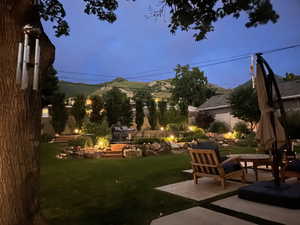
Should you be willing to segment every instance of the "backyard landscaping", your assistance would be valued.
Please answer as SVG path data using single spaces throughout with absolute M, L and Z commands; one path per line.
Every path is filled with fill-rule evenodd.
M 180 171 L 190 168 L 190 160 L 187 154 L 172 154 L 162 155 L 158 157 L 152 156 L 140 158 L 124 159 L 82 159 L 74 160 L 70 159 L 62 160 L 56 158 L 55 156 L 64 146 L 57 144 L 43 144 L 41 147 L 41 200 L 43 213 L 52 225 L 64 224 L 65 225 L 98 225 L 102 224 L 119 225 L 123 224 L 138 225 L 150 224 L 151 220 L 158 217 L 195 206 L 197 202 L 173 195 L 161 192 L 154 189 L 156 187 L 190 179 L 189 175 L 185 175 Z M 228 147 L 221 149 L 221 154 L 238 153 L 248 153 L 255 152 L 255 148 L 247 147 Z
M 41 160 L 41 200 L 43 213 L 52 225 L 94 225 L 104 224 L 117 225 L 126 224 L 137 225 L 150 224 L 151 220 L 160 216 L 176 211 L 193 207 L 197 202 L 154 190 L 154 187 L 177 182 L 184 180 L 188 178 L 181 173 L 181 170 L 190 168 L 187 154 L 175 155 L 166 155 L 158 157 L 152 157 L 129 159 L 103 159 L 59 160 L 54 157 L 61 150 L 61 146 L 57 144 L 43 144 L 41 148 L 42 159 Z

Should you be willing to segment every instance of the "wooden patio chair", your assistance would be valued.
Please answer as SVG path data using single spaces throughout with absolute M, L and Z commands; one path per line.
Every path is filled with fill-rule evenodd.
M 245 174 L 243 168 L 240 163 L 239 158 L 230 158 L 226 160 L 221 162 L 220 157 L 216 149 L 201 149 L 189 148 L 189 154 L 191 158 L 192 162 L 191 161 L 193 172 L 193 177 L 195 184 L 198 184 L 198 178 L 205 177 L 213 177 L 221 181 L 222 187 L 225 188 L 225 180 L 229 178 L 240 176 L 243 183 L 245 182 Z

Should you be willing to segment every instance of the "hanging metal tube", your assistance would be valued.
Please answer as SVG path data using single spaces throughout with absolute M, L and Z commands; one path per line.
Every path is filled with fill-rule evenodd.
M 18 49 L 18 57 L 17 61 L 16 76 L 16 84 L 20 84 L 21 82 L 22 70 L 23 54 L 23 43 L 20 42 L 18 46 L 19 46 Z
M 29 36 L 26 32 L 25 34 L 24 43 L 23 60 L 22 77 L 21 89 L 25 90 L 27 88 L 28 84 L 28 71 L 27 64 L 29 61 L 30 51 L 30 47 L 28 46 L 29 40 Z
M 36 41 L 35 50 L 35 60 L 34 69 L 33 86 L 33 90 L 38 90 L 39 73 L 40 59 L 40 49 L 39 40 L 37 37 Z

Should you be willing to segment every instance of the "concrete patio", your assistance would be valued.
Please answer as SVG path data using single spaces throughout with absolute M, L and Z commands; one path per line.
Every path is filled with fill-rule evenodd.
M 226 182 L 226 189 L 222 188 L 219 182 L 212 178 L 199 178 L 199 184 L 194 184 L 193 180 L 189 180 L 156 188 L 158 190 L 181 196 L 190 199 L 197 201 L 200 206 L 178 212 L 158 218 L 152 221 L 151 225 L 181 225 L 185 224 L 190 225 L 197 225 L 201 224 L 210 225 L 221 225 L 226 224 L 230 225 L 241 224 L 271 224 L 275 225 L 278 224 L 295 225 L 299 224 L 298 218 L 300 214 L 300 210 L 296 210 L 283 208 L 249 201 L 237 198 L 236 192 L 239 188 L 248 184 L 243 184 L 238 180 L 231 180 Z M 259 180 L 272 180 L 272 175 L 270 171 L 263 169 L 259 169 Z M 255 176 L 252 169 L 248 169 L 248 172 L 246 176 L 247 183 L 251 183 L 255 182 Z M 291 179 L 287 181 L 291 183 L 297 182 L 297 179 Z M 192 172 L 191 170 L 182 171 L 188 174 Z

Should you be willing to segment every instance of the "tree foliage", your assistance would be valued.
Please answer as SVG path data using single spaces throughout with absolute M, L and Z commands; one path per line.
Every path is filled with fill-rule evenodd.
M 198 69 L 200 68 L 195 67 L 190 69 L 189 65 L 183 66 L 177 65 L 176 70 L 176 75 L 171 84 L 175 87 L 172 89 L 172 97 L 175 102 L 180 102 L 186 106 L 189 105 L 198 106 L 205 102 L 207 98 L 211 91 L 207 85 L 207 78 L 203 75 L 205 74 Z M 181 108 L 183 113 L 185 111 Z
M 221 134 L 225 133 L 229 131 L 229 127 L 228 126 L 225 122 L 219 121 L 215 121 L 210 125 L 209 130 L 211 132 Z
M 232 111 L 231 113 L 233 116 L 250 123 L 252 128 L 253 128 L 254 123 L 255 124 L 259 121 L 260 117 L 260 111 L 258 105 L 258 101 L 257 97 L 256 90 L 254 89 L 249 85 L 245 86 L 242 86 L 235 89 L 234 90 L 230 95 L 228 100 L 229 100 L 231 107 Z
M 245 12 L 248 16 L 248 20 L 245 25 L 247 27 L 253 27 L 270 22 L 276 23 L 279 17 L 274 10 L 270 1 L 271 0 L 239 0 L 235 1 L 223 0 L 204 0 L 200 1 L 192 0 L 162 0 L 160 6 L 152 12 L 152 16 L 160 16 L 164 14 L 165 10 L 169 10 L 170 20 L 169 27 L 171 32 L 174 33 L 179 29 L 184 31 L 195 30 L 196 32 L 194 36 L 196 40 L 201 40 L 205 38 L 207 33 L 214 30 L 214 23 L 227 16 L 232 16 L 235 18 L 239 18 L 241 13 Z M 63 6 L 59 0 L 42 0 L 42 4 L 40 8 L 40 15 L 45 21 L 49 20 L 55 23 L 54 28 L 57 36 L 65 35 L 69 35 L 69 26 L 65 19 L 66 13 Z M 111 23 L 116 20 L 116 16 L 115 12 L 118 7 L 118 0 L 83 0 L 85 3 L 84 13 L 97 16 L 101 20 Z
M 214 116 L 207 112 L 198 112 L 195 118 L 195 124 L 199 127 L 204 129 L 208 129 L 211 124 L 212 123 L 213 123 L 215 119 Z
M 160 125 L 165 127 L 167 124 L 167 117 L 166 119 L 167 113 L 167 102 L 165 101 L 159 101 L 158 104 L 158 120 Z
M 101 123 L 104 113 L 103 115 L 102 111 L 104 108 L 104 102 L 102 98 L 103 97 L 97 96 L 99 95 L 95 95 L 90 98 L 92 102 L 91 106 L 92 110 L 91 114 L 90 115 L 90 121 L 96 123 Z
M 126 126 L 129 127 L 132 125 L 133 119 L 133 115 L 132 108 L 130 103 L 130 99 L 127 97 L 126 97 L 123 102 L 122 105 L 122 113 L 120 121 L 121 121 L 121 124 Z
M 135 117 L 135 121 L 137 126 L 137 130 L 139 130 L 140 132 L 142 125 L 143 127 L 144 117 L 145 117 L 144 110 L 144 105 L 142 100 L 138 98 L 138 99 L 135 100 L 136 113 Z
M 187 120 L 186 116 L 182 115 L 180 111 L 175 108 L 175 106 L 171 105 L 169 109 L 166 114 L 168 115 L 166 115 L 167 121 L 166 119 L 167 123 L 166 121 L 167 124 L 176 123 L 180 124 L 188 122 L 187 121 Z
M 67 111 L 65 107 L 65 95 L 61 93 L 57 93 L 53 96 L 52 100 L 51 123 L 56 133 L 61 134 L 64 130 L 68 119 L 68 115 Z
M 71 114 L 74 116 L 76 123 L 77 128 L 80 129 L 82 128 L 82 126 L 86 113 L 86 107 L 85 105 L 86 101 L 86 97 L 83 95 L 79 95 L 75 97 L 75 101 L 73 105 L 71 110 Z
M 149 112 L 148 118 L 149 122 L 150 125 L 152 130 L 155 130 L 157 126 L 157 114 L 156 101 L 155 103 L 154 99 L 149 99 L 147 103 L 147 105 Z
M 59 88 L 58 85 L 57 71 L 55 70 L 53 66 L 52 66 L 48 69 L 47 73 L 42 76 L 41 81 L 41 94 L 42 108 L 50 104 L 52 104 L 53 100 L 53 99 L 57 93 Z
M 128 126 L 132 123 L 132 112 L 129 99 L 127 98 L 126 94 L 122 93 L 118 88 L 114 87 L 104 95 L 106 113 L 108 122 L 110 127 L 115 124 L 119 122 L 123 125 Z
M 139 99 L 139 100 L 143 101 L 144 105 L 145 104 L 151 99 L 152 99 L 152 95 L 150 89 L 146 88 L 141 88 L 143 89 L 137 89 L 139 90 L 135 91 L 133 99 L 135 100 Z

